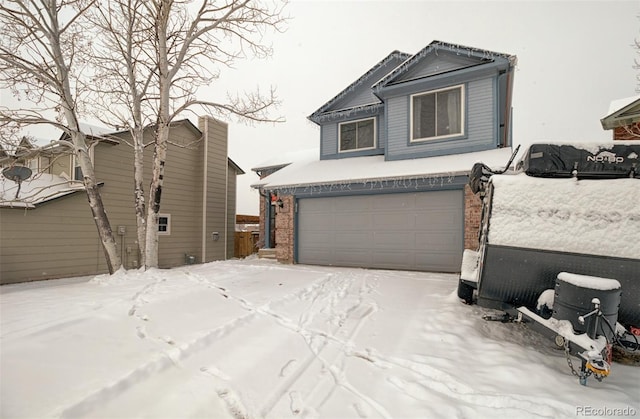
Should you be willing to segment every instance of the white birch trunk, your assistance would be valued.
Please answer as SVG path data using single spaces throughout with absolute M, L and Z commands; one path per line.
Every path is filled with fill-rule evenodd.
M 152 176 L 149 193 L 147 220 L 145 263 L 145 267 L 158 267 L 158 231 L 157 224 L 160 207 L 164 173 L 164 169 L 167 153 L 168 140 L 170 123 L 169 112 L 171 77 L 169 73 L 167 31 L 171 6 L 171 1 L 160 0 L 156 10 L 156 33 L 158 45 L 157 54 L 158 65 L 159 103 L 155 135 L 155 143 L 152 167 Z
M 121 259 L 117 250 L 116 242 L 103 204 L 96 180 L 93 165 L 90 159 L 86 145 L 81 144 L 86 142 L 84 134 L 76 132 L 71 135 L 74 144 L 79 144 L 76 148 L 76 155 L 77 161 L 82 171 L 84 184 L 89 204 L 97 229 L 103 249 L 109 273 L 112 274 L 121 267 Z
M 136 129 L 134 133 L 134 200 L 136 220 L 136 230 L 138 246 L 138 253 L 140 258 L 139 262 L 139 266 L 146 266 L 146 236 L 147 232 L 146 209 L 143 184 L 144 162 L 144 158 L 143 133 L 142 129 Z

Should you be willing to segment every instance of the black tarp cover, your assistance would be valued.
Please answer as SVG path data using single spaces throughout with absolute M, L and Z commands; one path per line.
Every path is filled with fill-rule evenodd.
M 621 144 L 597 145 L 589 146 L 588 149 L 572 145 L 546 144 L 532 144 L 526 152 L 523 158 L 518 165 L 517 170 L 523 170 L 528 176 L 543 177 L 572 177 L 575 169 L 577 178 L 621 178 L 634 176 L 640 179 L 640 140 L 637 144 Z

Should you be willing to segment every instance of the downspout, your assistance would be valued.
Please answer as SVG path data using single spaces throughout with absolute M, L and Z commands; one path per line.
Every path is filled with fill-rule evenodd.
M 261 187 L 259 190 L 259 195 L 264 199 L 265 203 L 264 220 L 265 220 L 264 225 L 263 238 L 264 236 L 264 245 L 263 243 L 264 248 L 270 248 L 270 203 L 268 199 L 268 195 Z
M 203 130 L 204 150 L 203 186 L 202 197 L 202 238 L 201 247 L 202 245 L 201 263 L 206 263 L 207 223 L 207 199 L 208 177 L 208 142 L 209 138 L 208 131 L 209 121 L 205 117 Z
M 506 87 L 505 110 L 505 118 L 503 143 L 503 147 L 507 147 L 510 136 L 511 127 L 510 129 L 512 112 L 511 113 L 512 95 L 512 90 L 513 81 L 512 74 L 514 70 L 515 66 L 515 61 L 513 64 L 510 59 L 510 67 L 507 73 Z

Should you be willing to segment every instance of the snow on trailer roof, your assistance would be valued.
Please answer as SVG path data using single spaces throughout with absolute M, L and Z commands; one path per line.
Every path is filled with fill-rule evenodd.
M 511 147 L 486 151 L 407 160 L 385 161 L 383 155 L 359 157 L 343 159 L 319 160 L 315 158 L 294 162 L 252 186 L 270 189 L 286 188 L 309 185 L 327 185 L 338 183 L 385 179 L 406 179 L 424 176 L 466 174 L 470 171 L 474 163 L 481 161 L 489 166 L 502 167 L 508 162 L 512 152 Z
M 488 240 L 490 244 L 605 256 L 637 259 L 640 255 L 640 241 L 637 236 L 640 231 L 640 180 L 632 178 L 579 180 L 572 178 L 560 178 L 556 179 L 531 177 L 524 174 L 511 175 L 493 175 L 490 180 L 494 189 Z

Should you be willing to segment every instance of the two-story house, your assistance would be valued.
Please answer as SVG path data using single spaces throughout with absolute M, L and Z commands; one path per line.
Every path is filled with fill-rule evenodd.
M 435 41 L 414 55 L 394 51 L 308 117 L 320 127 L 320 153 L 313 159 L 291 162 L 265 177 L 255 186 L 263 191 L 265 232 L 274 225 L 268 221 L 275 211 L 275 240 L 277 259 L 286 262 L 312 264 L 452 272 L 459 271 L 464 247 L 476 247 L 480 213 L 479 203 L 466 187 L 469 171 L 475 162 L 480 161 L 500 167 L 506 164 L 511 153 L 511 102 L 516 56 Z
M 0 165 L 10 166 L 19 163 L 31 169 L 32 176 L 20 183 L 0 175 L 0 284 L 32 280 L 102 273 L 107 271 L 106 264 L 74 155 L 66 148 L 55 144 L 35 150 L 24 140 L 17 151 L 10 155 L 6 149 L 0 159 Z M 158 225 L 159 237 L 159 264 L 161 268 L 233 258 L 236 203 L 236 176 L 244 173 L 227 155 L 227 124 L 210 117 L 200 117 L 197 127 L 188 120 L 176 121 L 171 127 Z M 139 267 L 133 188 L 133 154 L 129 132 L 92 131 L 89 136 L 90 153 L 103 200 L 117 243 L 123 265 L 127 269 Z M 145 154 L 145 176 L 150 174 L 152 151 Z M 152 125 L 145 130 L 146 142 L 152 142 L 153 130 Z M 145 185 L 149 184 L 150 177 L 146 176 Z

